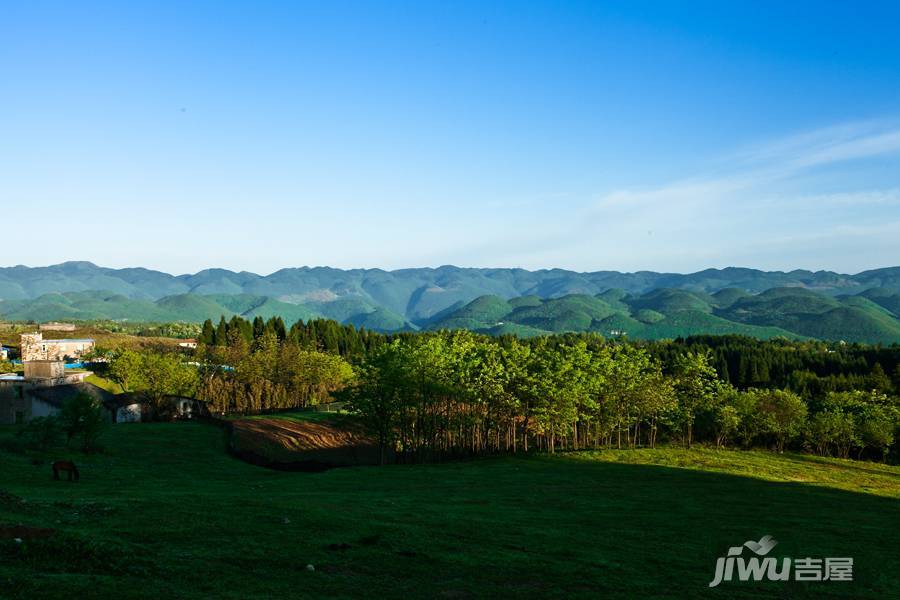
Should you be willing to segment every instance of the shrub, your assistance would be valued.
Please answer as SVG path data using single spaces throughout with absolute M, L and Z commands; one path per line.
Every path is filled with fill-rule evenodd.
M 51 447 L 55 446 L 61 439 L 63 429 L 59 419 L 52 417 L 37 417 L 29 421 L 21 427 L 18 434 L 28 448 L 44 451 Z
M 79 439 L 81 443 L 81 451 L 88 452 L 98 449 L 97 441 L 107 423 L 102 407 L 98 401 L 86 394 L 81 393 L 64 402 L 58 418 L 63 430 L 67 433 L 67 445 L 74 438 Z

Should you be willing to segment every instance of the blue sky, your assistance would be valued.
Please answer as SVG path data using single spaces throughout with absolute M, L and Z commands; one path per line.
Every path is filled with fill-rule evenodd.
M 268 273 L 287 265 L 396 268 L 440 265 L 686 271 L 733 265 L 770 269 L 829 269 L 847 272 L 900 264 L 900 9 L 897 3 L 757 2 L 333 2 L 57 3 L 0 1 L 0 224 L 4 224 L 0 265 L 44 265 L 69 260 L 90 260 L 106 266 L 144 266 L 179 273 L 217 267 Z

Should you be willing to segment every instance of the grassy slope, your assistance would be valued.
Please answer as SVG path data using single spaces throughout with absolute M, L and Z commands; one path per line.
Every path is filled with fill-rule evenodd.
M 90 383 L 107 391 L 113 394 L 122 394 L 123 392 L 122 386 L 110 380 L 93 373 L 85 378 L 85 382 Z
M 712 591 L 713 597 L 899 597 L 900 469 L 869 464 L 757 453 L 668 450 L 493 459 L 445 465 L 339 469 L 319 474 L 273 472 L 241 463 L 224 454 L 221 430 L 198 424 L 117 425 L 105 433 L 106 455 L 75 457 L 83 466 L 81 483 L 53 482 L 47 466 L 32 466 L 30 458 L 0 450 L 0 486 L 28 503 L 0 499 L 0 522 L 56 528 L 60 533 L 46 541 L 0 542 L 0 595 L 15 598 L 152 598 L 395 597 L 598 597 L 698 596 L 707 593 L 715 561 L 730 546 L 769 533 L 782 542 L 773 554 L 791 556 L 854 556 L 856 581 L 849 584 L 729 584 Z M 833 488 L 869 488 L 879 496 Z M 687 469 L 622 462 L 692 466 Z M 328 549 L 330 544 L 349 544 L 345 550 Z M 0 442 L 13 431 L 0 427 Z

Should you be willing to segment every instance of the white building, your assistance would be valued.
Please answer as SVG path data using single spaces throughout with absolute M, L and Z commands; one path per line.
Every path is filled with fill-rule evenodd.
M 93 339 L 44 339 L 41 333 L 21 334 L 21 356 L 23 361 L 58 360 L 75 360 L 94 350 L 95 343 Z

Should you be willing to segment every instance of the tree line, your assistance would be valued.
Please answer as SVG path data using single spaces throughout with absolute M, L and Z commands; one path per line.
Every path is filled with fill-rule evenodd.
M 216 326 L 210 319 L 204 322 L 197 342 L 206 348 L 231 346 L 238 338 L 242 339 L 247 345 L 251 345 L 265 334 L 270 334 L 280 342 L 288 341 L 304 348 L 332 353 L 352 361 L 356 361 L 364 357 L 376 347 L 394 336 L 355 327 L 350 324 L 343 325 L 331 319 L 316 319 L 305 322 L 300 319 L 288 329 L 281 317 L 272 317 L 266 320 L 258 316 L 251 321 L 235 315 L 227 321 L 223 315 Z M 410 334 L 395 334 L 401 336 Z
M 821 399 L 810 399 L 788 389 L 766 388 L 739 389 L 718 376 L 710 353 L 701 349 L 673 354 L 661 361 L 646 347 L 579 336 L 569 340 L 541 338 L 527 342 L 486 338 L 466 332 L 446 332 L 396 340 L 381 347 L 361 364 L 350 394 L 353 408 L 365 419 L 383 447 L 416 459 L 537 449 L 546 451 L 655 446 L 660 440 L 689 446 L 698 442 L 727 446 L 805 449 L 827 455 L 869 457 L 885 460 L 895 448 L 895 434 L 900 423 L 900 401 L 878 390 L 829 392 Z
M 631 344 L 644 348 L 656 359 L 669 365 L 677 355 L 692 352 L 706 353 L 719 379 L 738 388 L 788 389 L 806 397 L 822 398 L 830 392 L 873 390 L 888 394 L 900 394 L 900 345 L 886 346 L 809 340 L 797 341 L 782 339 L 762 340 L 740 335 L 698 336 L 659 341 L 629 340 Z M 385 334 L 324 319 L 298 322 L 289 328 L 277 317 L 267 320 L 257 317 L 250 321 L 237 317 L 226 320 L 223 316 L 216 326 L 210 320 L 203 324 L 200 342 L 208 346 L 228 344 L 228 331 L 239 331 L 250 345 L 266 331 L 273 332 L 282 340 L 289 338 L 303 347 L 338 354 L 352 363 L 358 363 L 381 345 L 396 339 L 409 339 L 419 334 L 411 332 Z M 581 340 L 591 345 L 603 340 L 598 335 L 589 333 L 569 333 L 537 338 L 518 340 L 530 345 L 541 343 L 541 339 L 549 340 L 551 344 L 571 344 Z M 496 337 L 503 344 L 513 336 Z
M 897 400 L 900 348 L 814 342 L 760 341 L 738 336 L 709 336 L 658 342 L 609 341 L 595 334 L 569 334 L 528 339 L 483 336 L 464 331 L 385 335 L 326 320 L 299 321 L 288 329 L 280 318 L 247 320 L 235 317 L 203 324 L 199 346 L 187 360 L 193 363 L 193 380 L 182 373 L 180 390 L 190 388 L 217 413 L 248 413 L 297 408 L 344 399 L 370 429 L 386 455 L 409 460 L 430 460 L 453 456 L 538 450 L 551 452 L 589 448 L 655 446 L 659 442 L 805 450 L 827 455 L 895 460 L 900 407 Z M 116 374 L 128 355 L 121 353 L 111 363 L 110 372 Z M 123 370 L 134 373 L 147 369 L 145 365 Z

